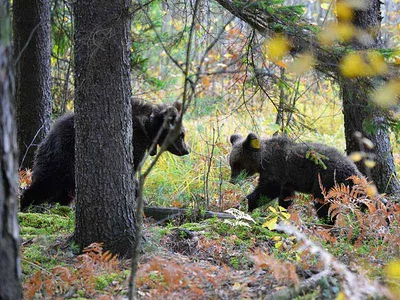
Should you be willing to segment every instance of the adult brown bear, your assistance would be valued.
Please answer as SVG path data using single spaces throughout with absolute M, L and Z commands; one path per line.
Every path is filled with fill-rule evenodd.
M 68 114 L 61 117 L 57 120 L 49 133 L 39 146 L 37 150 L 33 167 L 32 180 L 31 185 L 21 194 L 20 209 L 24 210 L 32 204 L 37 205 L 47 202 L 50 203 L 59 203 L 62 205 L 68 205 L 73 201 L 75 186 L 75 157 L 74 153 L 75 141 L 74 114 Z M 134 168 L 136 169 L 146 153 L 150 148 L 158 133 L 162 129 L 161 133 L 151 154 L 154 155 L 157 153 L 157 145 L 162 145 L 169 131 L 169 126 L 174 124 L 180 113 L 181 109 L 181 105 L 178 101 L 171 105 L 165 104 L 155 105 L 144 102 L 138 99 L 132 99 L 133 125 L 133 134 Z M 177 138 L 168 146 L 167 151 L 179 156 L 187 155 L 189 151 L 184 139 L 185 133 L 183 126 Z M 168 118 L 165 123 L 165 118 Z
M 257 173 L 260 174 L 258 185 L 252 193 L 247 196 L 249 212 L 260 206 L 262 196 L 271 200 L 279 197 L 279 205 L 286 208 L 290 205 L 291 201 L 284 201 L 288 197 L 293 196 L 295 191 L 311 194 L 317 199 L 323 199 L 320 182 L 327 191 L 337 183 L 343 183 L 347 185 L 352 185 L 352 181 L 347 179 L 353 175 L 363 177 L 354 163 L 335 148 L 316 143 L 297 143 L 284 136 L 279 136 L 266 139 L 259 139 L 256 134 L 251 133 L 245 138 L 237 134 L 230 136 L 232 147 L 229 157 L 229 162 L 231 169 L 231 182 L 236 182 L 241 172 L 247 177 Z M 329 205 L 313 201 L 319 217 L 327 220 Z M 317 163 L 310 158 L 310 153 L 318 154 L 322 163 Z

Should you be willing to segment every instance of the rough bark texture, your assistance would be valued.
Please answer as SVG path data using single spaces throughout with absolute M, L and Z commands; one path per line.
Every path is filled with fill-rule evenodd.
M 31 168 L 33 163 L 34 155 L 36 147 L 49 131 L 51 122 L 51 74 L 50 57 L 51 53 L 50 32 L 50 1 L 42 0 L 14 0 L 13 5 L 14 52 L 16 63 L 16 73 L 15 77 L 16 85 L 15 101 L 16 105 L 17 138 L 20 156 L 19 159 L 20 167 L 25 168 Z
M 355 137 L 354 132 L 360 132 L 364 136 L 371 140 L 376 147 L 370 151 L 374 153 L 376 165 L 372 170 L 370 174 L 362 162 L 358 163 L 359 169 L 366 175 L 370 175 L 374 181 L 380 193 L 395 193 L 400 190 L 400 186 L 396 178 L 397 177 L 394 162 L 391 146 L 387 121 L 383 113 L 376 107 L 368 103 L 369 96 L 374 87 L 379 84 L 379 80 L 342 78 L 340 82 L 343 105 L 344 122 L 346 143 L 346 150 L 348 154 L 361 150 L 359 140 Z M 355 16 L 353 21 L 354 25 L 369 33 L 371 37 L 365 43 L 355 42 L 354 47 L 359 49 L 372 47 L 379 45 L 379 30 L 381 21 L 380 0 L 368 0 L 364 9 L 355 11 Z
M 372 151 L 375 155 L 377 165 L 372 171 L 372 178 L 375 182 L 380 192 L 393 193 L 400 191 L 400 187 L 396 179 L 396 174 L 386 118 L 377 108 L 372 108 L 367 101 L 376 81 L 368 80 L 351 80 L 347 78 L 341 78 L 339 70 L 339 62 L 348 49 L 339 45 L 329 49 L 321 47 L 318 43 L 315 33 L 306 22 L 299 20 L 294 23 L 284 16 L 274 15 L 263 9 L 255 3 L 245 1 L 217 0 L 219 4 L 260 32 L 265 33 L 278 31 L 286 36 L 291 40 L 293 53 L 312 51 L 316 58 L 315 69 L 337 80 L 342 87 L 343 107 L 347 152 L 359 151 L 359 144 L 354 138 L 354 132 L 360 132 L 374 143 L 375 147 Z M 371 33 L 373 43 L 367 43 L 367 46 L 376 45 L 379 38 L 379 30 L 381 18 L 379 0 L 368 0 L 372 4 L 364 10 L 356 11 L 354 22 L 356 26 L 366 29 Z M 380 127 L 375 133 L 366 132 L 364 124 L 371 121 L 375 122 Z M 387 77 L 397 76 L 395 72 Z M 359 43 L 354 46 L 359 47 Z M 360 170 L 365 174 L 365 170 Z
M 129 0 L 108 1 L 104 0 L 91 1 L 86 0 L 74 2 L 75 30 L 75 89 L 76 93 L 75 108 L 76 143 L 75 148 L 76 166 L 76 216 L 75 239 L 81 249 L 93 242 L 103 242 L 105 247 L 113 253 L 129 256 L 132 250 L 134 240 L 135 204 L 132 138 L 132 128 L 131 91 L 129 74 L 130 66 L 129 48 L 130 44 L 130 31 Z
M 17 221 L 17 211 L 18 205 L 16 192 L 17 190 L 17 149 L 12 96 L 12 74 L 10 21 L 7 0 L 0 0 L 0 103 L 0 195 L 0 299 L 22 299 L 20 262 L 19 249 L 20 245 L 19 234 L 19 229 Z

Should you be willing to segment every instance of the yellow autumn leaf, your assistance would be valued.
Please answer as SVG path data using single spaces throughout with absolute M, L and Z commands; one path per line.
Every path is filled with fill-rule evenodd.
M 345 296 L 344 292 L 341 291 L 338 295 L 337 294 L 336 300 L 346 300 L 346 296 Z
M 349 156 L 350 159 L 354 162 L 358 162 L 362 160 L 363 156 L 361 152 L 352 152 Z
M 290 218 L 290 214 L 286 212 L 281 212 L 281 215 L 282 219 L 286 220 Z
M 340 70 L 343 75 L 343 76 L 351 78 L 370 75 L 370 68 L 368 64 L 364 61 L 360 54 L 354 53 L 349 53 L 342 58 L 342 62 L 340 64 Z
M 258 139 L 252 139 L 250 142 L 250 147 L 254 149 L 260 149 L 260 140 Z
M 336 25 L 333 29 L 337 36 L 342 42 L 347 42 L 351 40 L 351 39 L 355 34 L 355 27 L 350 23 L 346 23 L 348 22 L 344 23 L 340 23 Z
M 280 241 L 275 244 L 275 248 L 280 249 L 282 248 L 283 243 L 284 242 Z
M 400 260 L 396 260 L 398 261 L 393 261 L 387 264 L 385 268 L 385 272 L 387 276 L 391 279 L 400 280 Z
M 279 36 L 271 39 L 267 41 L 264 45 L 265 49 L 265 53 L 270 60 L 279 60 L 284 57 L 288 53 L 290 49 L 290 45 L 288 40 L 284 37 Z
M 374 184 L 370 184 L 366 189 L 366 193 L 368 197 L 372 199 L 373 198 L 374 198 L 378 193 L 376 186 Z
M 393 261 L 387 264 L 385 268 L 385 272 L 388 278 L 390 291 L 395 299 L 399 299 L 400 295 L 400 287 L 398 283 L 400 282 L 400 260 L 396 260 L 398 261 Z
M 266 227 L 270 230 L 274 230 L 276 227 L 278 219 L 278 217 L 276 217 L 272 218 L 273 219 L 267 221 L 262 224 L 262 227 Z
M 354 17 L 354 12 L 352 8 L 348 4 L 343 1 L 336 3 L 336 14 L 339 21 L 351 21 Z
M 371 168 L 375 167 L 376 163 L 375 161 L 368 159 L 364 161 L 364 165 L 369 168 Z
M 228 59 L 232 57 L 233 57 L 233 55 L 229 53 L 227 53 L 223 55 L 224 57 Z
M 400 96 L 400 80 L 393 80 L 376 89 L 372 95 L 372 101 L 378 105 L 384 108 L 388 108 L 392 106 L 397 104 Z
M 313 55 L 309 53 L 304 53 L 306 54 L 301 54 L 297 57 L 296 57 L 292 63 L 288 65 L 288 71 L 291 72 L 298 74 L 296 75 L 301 75 L 308 71 L 313 69 L 315 65 L 315 59 Z
M 282 237 L 280 236 L 275 236 L 271 239 L 274 241 L 281 241 L 282 239 Z
M 274 213 L 277 214 L 277 211 L 274 207 L 270 206 L 267 208 Z
M 370 65 L 373 73 L 375 74 L 373 75 L 382 75 L 387 73 L 388 71 L 388 67 L 384 59 L 384 58 L 379 52 L 375 51 L 372 51 L 367 53 L 367 58 Z
M 278 206 L 278 210 L 281 212 L 286 212 L 287 210 L 287 209 L 281 206 Z

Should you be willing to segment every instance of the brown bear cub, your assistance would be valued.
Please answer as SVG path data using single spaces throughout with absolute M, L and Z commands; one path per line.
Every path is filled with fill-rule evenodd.
M 260 200 L 263 197 L 272 200 L 279 197 L 279 205 L 286 208 L 290 205 L 292 201 L 285 201 L 286 198 L 293 196 L 295 191 L 314 195 L 314 199 L 323 199 L 319 178 L 320 177 L 322 185 L 327 191 L 336 184 L 352 185 L 352 181 L 347 179 L 353 175 L 363 177 L 354 163 L 334 148 L 316 143 L 297 143 L 284 136 L 279 136 L 268 139 L 259 139 L 256 134 L 251 133 L 245 139 L 241 135 L 235 134 L 230 137 L 232 148 L 229 157 L 229 162 L 231 169 L 231 182 L 235 183 L 242 172 L 244 176 L 250 176 L 257 173 L 260 175 L 258 185 L 252 193 L 247 196 L 248 202 L 248 208 L 250 212 L 262 204 Z M 316 201 L 314 203 L 318 216 L 329 222 L 328 213 L 329 206 Z M 310 153 L 316 153 L 323 163 L 318 163 L 310 158 Z
M 62 205 L 69 205 L 73 200 L 75 188 L 75 154 L 74 156 L 75 141 L 74 114 L 68 114 L 58 118 L 49 133 L 39 146 L 37 150 L 33 167 L 32 180 L 31 184 L 21 195 L 20 207 L 22 211 L 31 205 L 38 205 L 46 202 L 51 203 L 58 203 Z M 175 124 L 181 110 L 181 105 L 178 101 L 171 105 L 163 104 L 155 105 L 141 101 L 138 99 L 132 99 L 133 126 L 133 142 L 134 167 L 136 171 L 138 166 L 145 154 L 151 147 L 160 129 L 162 129 L 161 134 L 156 142 L 155 146 L 150 154 L 154 156 L 157 152 L 157 145 L 161 146 L 168 133 L 170 126 Z M 178 156 L 189 155 L 189 150 L 184 140 L 185 132 L 183 127 L 176 139 L 170 144 L 166 150 Z

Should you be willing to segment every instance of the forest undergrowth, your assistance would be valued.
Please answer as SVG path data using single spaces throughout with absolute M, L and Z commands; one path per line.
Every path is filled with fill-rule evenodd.
M 236 220 L 210 219 L 193 223 L 193 214 L 162 224 L 146 216 L 144 227 L 145 238 L 136 282 L 138 298 L 169 299 L 228 298 L 232 299 L 280 297 L 284 299 L 355 299 L 378 298 L 398 299 L 400 295 L 400 199 L 371 194 L 368 182 L 355 178 L 357 189 L 340 186 L 326 193 L 326 199 L 332 203 L 332 212 L 337 218 L 336 226 L 325 225 L 317 218 L 307 195 L 299 194 L 288 211 L 282 210 L 274 201 L 250 215 L 233 211 Z M 81 255 L 72 241 L 74 226 L 74 208 L 57 206 L 40 208 L 45 213 L 36 213 L 34 207 L 29 213 L 19 213 L 22 244 L 22 262 L 24 299 L 123 299 L 127 296 L 130 262 L 103 250 L 100 242 L 92 244 Z M 228 183 L 230 172 L 227 161 L 230 134 L 237 132 L 246 134 L 252 130 L 265 137 L 274 133 L 274 114 L 255 117 L 256 125 L 240 119 L 233 120 L 229 117 L 189 116 L 185 123 L 191 154 L 182 158 L 164 153 L 145 185 L 145 197 L 149 205 L 187 208 L 194 214 L 206 210 L 222 212 L 233 207 L 239 207 L 242 212 L 247 210 L 243 198 L 256 186 L 257 178 L 244 180 L 240 186 Z M 311 131 L 294 136 L 299 141 L 317 141 L 343 149 L 343 128 L 322 122 Z M 29 184 L 29 173 L 21 172 L 21 188 Z M 400 155 L 395 154 L 396 165 L 399 165 Z M 362 211 L 359 205 L 365 205 Z
M 191 154 L 186 157 L 177 157 L 167 154 L 162 155 L 145 186 L 145 196 L 149 205 L 188 208 L 188 215 L 161 223 L 146 217 L 144 227 L 145 238 L 136 282 L 138 297 L 155 299 L 242 298 L 278 297 L 303 299 L 388 298 L 400 297 L 400 206 L 397 199 L 371 193 L 369 184 L 365 179 L 354 178 L 355 188 L 340 186 L 326 193 L 326 200 L 331 202 L 332 212 L 337 218 L 336 226 L 326 225 L 317 218 L 308 195 L 298 194 L 292 206 L 286 211 L 273 202 L 255 211 L 251 216 L 244 213 L 246 206 L 242 199 L 256 184 L 256 177 L 243 181 L 241 185 L 229 184 L 229 169 L 226 158 L 229 152 L 228 133 L 251 131 L 252 127 L 239 122 L 234 125 L 208 118 L 207 122 L 200 120 L 186 122 Z M 123 299 L 127 294 L 130 263 L 102 249 L 101 243 L 93 243 L 80 255 L 72 241 L 74 226 L 74 208 L 57 206 L 40 208 L 44 213 L 35 213 L 35 207 L 29 213 L 19 213 L 22 241 L 22 262 L 25 299 L 71 298 L 76 299 Z M 239 207 L 241 211 L 231 210 L 234 219 L 226 220 L 215 218 L 194 222 L 194 215 L 208 210 L 222 212 L 233 207 Z M 317 138 L 327 137 L 324 143 L 337 145 L 335 140 L 329 141 L 328 135 L 315 131 Z M 29 184 L 29 174 L 21 174 L 21 186 Z M 260 124 L 272 123 L 273 119 L 259 117 Z M 265 135 L 273 133 L 273 127 Z

